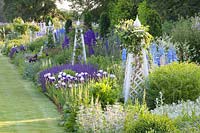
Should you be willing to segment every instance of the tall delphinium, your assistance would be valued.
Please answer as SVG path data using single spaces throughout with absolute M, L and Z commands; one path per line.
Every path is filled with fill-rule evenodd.
M 95 46 L 96 40 L 95 34 L 93 30 L 89 29 L 84 35 L 84 40 L 86 45 L 87 43 L 88 46 L 89 54 L 92 55 L 94 54 L 94 49 L 93 48 L 94 44 Z
M 67 35 L 65 35 L 64 40 L 62 44 L 62 48 L 64 49 L 69 48 L 69 43 L 70 45 L 69 41 L 69 37 L 68 39 Z

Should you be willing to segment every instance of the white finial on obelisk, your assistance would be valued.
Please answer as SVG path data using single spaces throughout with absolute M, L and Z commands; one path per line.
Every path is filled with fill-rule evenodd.
M 138 17 L 138 16 L 137 14 L 136 19 L 134 22 L 133 26 L 137 28 L 141 27 L 141 23 Z

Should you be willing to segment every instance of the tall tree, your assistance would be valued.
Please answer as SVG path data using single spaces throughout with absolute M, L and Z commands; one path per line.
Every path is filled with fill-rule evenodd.
M 4 9 L 5 13 L 5 17 L 10 21 L 17 17 L 21 17 L 25 20 L 35 20 L 39 18 L 43 17 L 48 14 L 52 12 L 56 9 L 55 0 L 21 0 L 5 0 Z
M 115 24 L 119 22 L 120 20 L 125 19 L 135 19 L 135 18 L 138 13 L 137 11 L 138 5 L 142 0 L 118 0 L 117 3 L 113 3 L 112 9 L 110 15 L 112 23 L 113 24 Z
M 163 20 L 178 20 L 178 19 L 181 15 L 182 17 L 193 16 L 196 14 L 194 13 L 199 13 L 200 11 L 200 0 L 147 0 L 153 8 L 157 10 L 161 16 Z
M 82 12 L 91 10 L 96 8 L 102 5 L 102 1 L 106 1 L 104 0 L 67 0 L 73 4 L 69 5 L 73 8 L 71 9 L 75 9 L 74 10 Z
M 4 0 L 0 0 L 0 22 L 6 21 L 4 19 L 4 14 L 3 10 Z

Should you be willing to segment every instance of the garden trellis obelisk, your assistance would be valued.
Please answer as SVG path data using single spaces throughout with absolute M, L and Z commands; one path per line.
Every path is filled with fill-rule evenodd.
M 76 64 L 75 63 L 76 50 L 79 42 L 80 43 L 82 44 L 82 52 L 84 61 L 86 64 L 86 56 L 85 43 L 84 39 L 83 30 L 80 25 L 80 21 L 78 20 L 76 23 L 75 33 L 74 44 L 73 52 L 72 59 L 72 65 Z
M 129 32 L 130 28 L 133 28 L 130 30 L 132 30 L 131 34 L 136 34 L 130 37 L 132 37 L 132 40 L 124 41 L 126 42 L 124 43 L 131 42 L 135 42 L 137 43 L 127 44 L 125 46 L 128 50 L 126 65 L 125 72 L 124 86 L 123 87 L 125 102 L 127 102 L 129 98 L 134 101 L 136 97 L 137 98 L 141 98 L 143 95 L 144 89 L 144 85 L 145 79 L 148 75 L 149 73 L 147 56 L 147 52 L 146 48 L 149 44 L 152 37 L 146 30 L 147 29 L 143 28 L 138 18 L 139 17 L 137 17 L 133 24 L 130 22 L 125 22 L 125 24 L 129 30 L 126 30 L 125 33 Z M 134 39 L 136 40 L 133 41 L 133 38 Z M 131 48 L 130 46 L 131 44 Z

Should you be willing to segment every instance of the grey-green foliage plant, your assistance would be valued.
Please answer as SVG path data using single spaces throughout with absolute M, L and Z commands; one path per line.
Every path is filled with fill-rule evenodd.
M 23 77 L 26 79 L 28 79 L 32 81 L 37 82 L 38 74 L 37 76 L 38 73 L 41 69 L 41 63 L 40 62 L 30 63 L 28 62 L 24 64 Z
M 200 116 L 193 115 L 191 116 L 187 114 L 183 115 L 185 116 L 181 116 L 175 119 L 175 123 L 177 128 L 181 130 L 182 132 L 186 132 L 191 133 L 189 132 L 193 133 L 197 133 L 200 132 L 200 121 L 199 123 L 200 119 Z
M 156 104 L 156 98 L 160 97 L 159 96 L 159 92 L 162 92 L 163 96 L 163 100 L 165 104 L 170 104 L 174 102 L 176 103 L 181 100 L 191 100 L 193 101 L 197 99 L 200 94 L 200 68 L 198 65 L 190 63 L 173 63 L 156 69 L 150 74 L 148 79 L 149 81 L 149 89 L 147 89 L 147 104 L 150 109 L 155 108 Z
M 78 132 L 82 133 L 91 132 L 101 133 L 102 132 L 123 132 L 124 128 L 125 114 L 126 114 L 123 106 L 118 103 L 111 105 L 106 106 L 105 109 L 102 109 L 101 103 L 98 102 L 100 101 L 95 101 L 95 103 L 92 101 L 90 105 L 86 107 L 85 106 L 81 106 L 78 112 L 76 119 L 78 126 Z
M 172 30 L 174 26 L 174 22 L 172 21 L 167 21 L 167 20 L 163 22 L 162 25 L 162 32 L 165 34 L 170 35 Z

